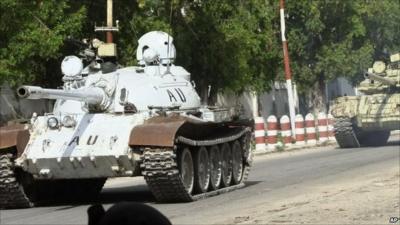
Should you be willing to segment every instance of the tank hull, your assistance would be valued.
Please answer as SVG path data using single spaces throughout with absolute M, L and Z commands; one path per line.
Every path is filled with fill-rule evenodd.
M 77 127 L 61 127 L 54 129 L 47 128 L 47 120 L 55 115 L 38 117 L 33 126 L 31 137 L 22 156 L 16 160 L 16 165 L 33 175 L 38 179 L 72 179 L 109 177 L 130 176 L 139 172 L 134 170 L 137 167 L 134 154 L 127 144 L 131 129 L 139 124 L 143 123 L 145 119 L 144 115 L 140 114 L 129 115 L 95 114 L 87 113 L 89 114 L 80 114 L 73 116 L 77 123 Z M 60 115 L 55 117 L 61 121 L 64 115 Z
M 165 202 L 182 202 L 191 201 L 243 187 L 251 166 L 250 136 L 252 129 L 252 121 L 248 120 L 233 122 L 228 121 L 218 123 L 205 121 L 176 114 L 162 116 L 150 117 L 140 113 L 131 115 L 92 114 L 76 115 L 75 119 L 79 122 L 77 126 L 73 128 L 50 129 L 45 127 L 45 123 L 49 118 L 45 116 L 37 118 L 34 125 L 36 129 L 32 130 L 30 139 L 21 155 L 17 157 L 13 154 L 0 154 L 3 163 L 1 173 L 7 174 L 14 181 L 5 186 L 6 190 L 15 189 L 11 195 L 0 196 L 0 208 L 13 208 L 28 207 L 40 204 L 40 200 L 65 196 L 76 186 L 85 187 L 93 193 L 95 188 L 98 194 L 107 177 L 120 177 L 143 176 L 158 201 Z M 183 150 L 195 158 L 199 149 L 203 148 L 209 154 L 221 154 L 223 144 L 228 147 L 229 153 L 238 152 L 239 157 L 237 161 L 231 160 L 230 165 L 224 165 L 230 168 L 229 173 L 232 179 L 212 189 L 207 188 L 201 191 L 194 184 L 198 175 L 193 174 L 193 179 L 192 189 L 188 189 L 180 159 Z M 199 163 L 193 159 L 192 170 L 199 169 Z M 44 189 L 52 190 L 45 194 L 37 192 Z M 103 121 L 101 123 L 92 121 Z
M 388 138 L 388 134 L 392 130 L 398 130 L 400 127 L 400 93 L 386 94 L 381 94 L 377 94 L 358 96 L 347 96 L 336 99 L 334 105 L 332 105 L 332 114 L 335 118 L 335 133 L 337 141 L 341 147 L 358 147 L 362 145 L 374 145 L 374 143 L 369 141 L 370 138 L 376 138 L 376 144 L 383 144 L 387 141 L 380 141 Z

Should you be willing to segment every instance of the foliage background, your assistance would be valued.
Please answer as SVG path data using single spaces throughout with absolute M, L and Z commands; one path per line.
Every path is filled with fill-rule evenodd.
M 202 94 L 212 84 L 212 95 L 221 90 L 228 90 L 238 92 L 245 90 L 268 91 L 273 80 L 283 80 L 282 54 L 280 37 L 278 0 L 254 0 L 250 1 L 236 0 L 114 0 L 114 18 L 120 21 L 120 31 L 115 38 L 118 45 L 119 61 L 122 65 L 136 65 L 135 52 L 138 38 L 147 31 L 162 30 L 172 34 L 177 50 L 176 64 L 184 66 L 191 74 Z M 356 84 L 362 78 L 362 71 L 369 67 L 374 59 L 385 59 L 388 53 L 400 50 L 400 4 L 398 0 L 357 0 L 351 1 L 335 0 L 302 1 L 286 0 L 288 42 L 293 76 L 300 93 L 311 94 L 310 98 L 322 96 L 325 82 L 344 75 Z M 60 86 L 61 74 L 59 66 L 64 54 L 74 54 L 74 49 L 63 41 L 69 36 L 80 38 L 104 37 L 94 33 L 94 25 L 105 24 L 106 0 L 1 0 L 0 8 L 0 84 L 19 85 L 23 83 L 31 83 L 51 87 Z

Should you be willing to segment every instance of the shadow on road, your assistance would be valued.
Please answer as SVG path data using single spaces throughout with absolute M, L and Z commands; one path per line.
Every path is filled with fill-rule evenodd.
M 156 200 L 146 185 L 131 185 L 133 186 L 117 187 L 108 187 L 104 188 L 98 198 L 89 201 L 85 200 L 61 201 L 54 200 L 39 202 L 36 206 L 43 207 L 57 207 L 55 206 L 62 207 L 56 210 L 59 211 L 66 210 L 84 205 L 103 204 L 114 204 L 120 202 L 126 201 L 131 202 L 152 203 L 156 203 Z M 240 189 L 245 189 L 254 185 L 261 183 L 261 181 L 247 181 L 245 187 Z
M 100 196 L 100 203 L 105 203 L 103 204 L 111 203 L 109 204 L 114 203 L 122 201 L 131 201 L 147 203 L 156 201 L 154 197 L 148 188 L 147 185 L 135 185 L 133 186 L 125 187 L 111 188 L 107 188 L 103 190 Z
M 245 187 L 243 187 L 243 189 L 247 188 L 251 186 L 256 185 L 262 182 L 263 181 L 246 181 L 245 183 Z
M 114 204 L 120 202 L 126 201 L 131 202 L 137 202 L 146 203 L 155 202 L 155 199 L 152 194 L 147 187 L 147 185 L 132 185 L 134 186 L 120 187 L 104 188 L 100 194 L 96 199 L 88 200 L 75 200 L 77 199 L 71 200 L 60 200 L 52 199 L 38 202 L 35 206 L 44 207 L 52 207 L 61 206 L 62 208 L 56 210 L 64 210 L 84 205 L 101 204 Z
M 387 141 L 389 142 L 385 145 L 388 146 L 393 146 L 400 145 L 400 140 L 393 140 L 391 141 Z
M 361 148 L 347 148 L 350 149 L 358 149 L 367 148 L 365 149 L 375 148 L 389 146 L 400 146 L 400 139 L 397 138 L 393 140 L 389 139 L 389 140 L 385 145 L 379 146 L 361 146 Z M 344 148 L 336 147 L 335 149 L 346 149 Z M 390 150 L 389 148 L 388 150 Z

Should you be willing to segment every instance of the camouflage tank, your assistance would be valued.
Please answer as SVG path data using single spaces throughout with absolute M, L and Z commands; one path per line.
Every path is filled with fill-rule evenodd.
M 390 131 L 400 129 L 400 52 L 390 56 L 390 62 L 387 66 L 383 61 L 378 61 L 374 62 L 373 67 L 368 69 L 368 72 L 365 73 L 365 80 L 361 82 L 358 89 L 360 94 L 356 96 L 344 96 L 336 99 L 331 112 L 335 119 L 334 128 L 335 126 L 335 136 L 338 143 L 341 148 L 351 148 L 363 146 L 377 146 L 384 145 L 387 141 L 390 135 Z

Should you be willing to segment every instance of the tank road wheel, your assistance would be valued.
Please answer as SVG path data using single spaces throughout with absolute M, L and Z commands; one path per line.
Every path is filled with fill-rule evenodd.
M 179 162 L 179 169 L 181 176 L 182 181 L 185 188 L 188 193 L 191 194 L 193 190 L 194 182 L 194 170 L 192 156 L 188 148 L 184 148 L 186 149 L 183 149 L 180 155 Z
M 221 155 L 219 149 L 217 145 L 213 145 L 209 150 L 210 170 L 210 189 L 213 190 L 217 190 L 219 187 L 221 183 L 222 171 Z
M 232 160 L 233 158 L 232 165 L 232 180 L 234 184 L 238 184 L 241 182 L 243 175 L 243 164 L 242 151 L 240 143 L 238 141 L 234 141 L 231 148 L 232 150 Z
M 224 143 L 221 148 L 222 164 L 222 180 L 221 184 L 223 187 L 227 187 L 231 184 L 232 178 L 232 154 L 231 149 L 228 143 Z
M 196 152 L 194 162 L 195 182 L 195 191 L 198 193 L 202 193 L 207 192 L 210 182 L 210 165 L 208 153 L 206 147 L 200 147 Z

